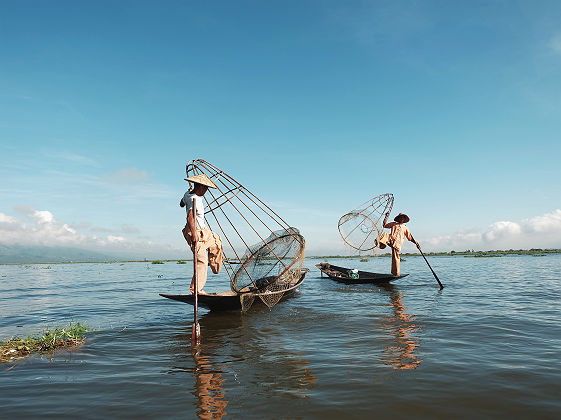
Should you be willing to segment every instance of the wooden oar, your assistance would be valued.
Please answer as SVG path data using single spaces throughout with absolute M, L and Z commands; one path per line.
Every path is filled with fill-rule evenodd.
M 415 241 L 413 237 L 412 238 L 415 242 L 420 252 L 431 271 L 437 281 L 440 286 L 440 290 L 441 290 L 445 287 L 443 285 L 434 271 L 430 265 L 427 259 L 421 249 L 419 244 Z

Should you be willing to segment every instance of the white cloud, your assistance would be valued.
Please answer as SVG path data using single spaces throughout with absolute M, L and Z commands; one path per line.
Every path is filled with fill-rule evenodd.
M 11 224 L 13 224 L 17 222 L 17 221 L 18 220 L 13 217 L 0 213 L 0 223 Z
M 561 209 L 557 209 L 553 212 L 516 222 L 512 221 L 499 221 L 492 224 L 484 231 L 459 231 L 454 234 L 426 239 L 422 241 L 423 249 L 438 251 L 447 251 L 451 250 L 462 251 L 467 249 L 486 250 L 502 249 L 561 248 Z
M 139 238 L 135 226 L 125 225 L 93 233 L 89 224 L 71 226 L 57 219 L 51 211 L 20 207 L 18 217 L 0 213 L 0 244 L 9 245 L 36 245 L 74 247 L 121 255 L 133 254 L 140 258 L 153 256 L 159 258 L 179 258 L 188 252 L 181 241 L 165 243 L 155 243 L 148 237 Z M 561 208 L 549 213 L 518 221 L 499 221 L 482 230 L 472 229 L 464 229 L 448 235 L 427 238 L 417 237 L 424 251 L 463 251 L 467 249 L 481 250 L 547 248 L 561 248 Z M 308 255 L 321 255 L 343 253 L 354 254 L 352 250 L 344 248 L 339 236 L 331 229 L 326 230 L 318 229 L 310 223 L 310 227 L 302 226 L 302 230 L 306 237 Z M 415 251 L 414 246 L 406 242 L 404 246 L 404 252 Z
M 0 232 L 4 232 L 8 233 L 9 232 L 18 230 L 19 225 L 19 221 L 16 218 L 0 213 Z
M 521 226 L 516 223 L 508 221 L 500 221 L 492 224 L 487 231 L 482 234 L 483 240 L 490 243 L 501 239 L 510 238 L 518 236 L 522 231 Z
M 44 210 L 37 210 L 26 207 L 17 208 L 23 216 L 17 218 L 0 212 L 0 244 L 7 245 L 42 246 L 57 247 L 55 246 L 72 247 L 94 250 L 98 252 L 116 253 L 120 255 L 127 254 L 135 254 L 139 257 L 151 256 L 166 257 L 172 258 L 185 254 L 185 251 L 166 244 L 156 244 L 148 239 L 138 240 L 131 240 L 114 232 L 106 232 L 101 236 L 80 232 L 77 227 L 71 227 L 67 224 L 56 219 L 50 211 Z M 115 228 L 119 231 L 124 230 L 134 231 L 134 227 L 127 225 L 127 229 Z
M 523 221 L 523 228 L 530 232 L 557 232 L 557 234 L 561 234 L 561 210 L 558 209 L 553 212 L 542 216 L 537 216 L 533 218 Z
M 30 216 L 39 224 L 52 224 L 54 221 L 54 217 L 51 212 L 47 211 L 34 211 Z
M 108 242 L 113 243 L 121 243 L 126 241 L 126 239 L 124 237 L 120 236 L 109 235 L 107 238 Z
M 25 221 L 0 213 L 0 242 L 7 244 L 14 244 L 12 243 L 35 245 L 76 245 L 85 239 L 85 236 L 77 233 L 77 231 L 66 224 L 56 221 L 52 213 L 48 211 L 33 210 L 29 209 L 25 214 L 31 223 L 26 223 Z

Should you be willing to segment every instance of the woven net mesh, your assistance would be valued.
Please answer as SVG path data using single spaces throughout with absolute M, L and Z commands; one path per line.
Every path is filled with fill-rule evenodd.
M 285 291 L 290 290 L 300 279 L 304 258 L 304 239 L 295 228 L 276 230 L 265 240 L 255 245 L 249 250 L 247 258 L 235 275 L 233 283 L 235 288 L 239 290 L 248 287 L 270 308 L 280 301 Z
M 255 294 L 251 292 L 246 292 L 248 293 L 243 293 L 239 295 L 241 306 L 242 313 L 248 311 L 251 307 L 254 301 L 256 296 Z
M 386 213 L 392 210 L 394 198 L 390 193 L 377 196 L 362 204 L 357 208 L 346 214 L 341 217 L 338 224 L 339 233 L 346 244 L 358 251 L 368 251 L 375 248 L 383 232 L 383 228 L 382 224 Z
M 204 196 L 205 206 L 205 222 L 207 227 L 221 236 L 224 253 L 224 267 L 230 280 L 230 288 L 239 294 L 243 312 L 250 308 L 257 296 L 268 306 L 272 307 L 281 299 L 284 293 L 292 288 L 301 278 L 304 258 L 305 240 L 298 230 L 287 223 L 258 197 L 225 172 L 206 161 L 199 159 L 190 162 L 187 166 L 187 177 L 195 175 L 206 174 L 218 188 L 208 190 Z

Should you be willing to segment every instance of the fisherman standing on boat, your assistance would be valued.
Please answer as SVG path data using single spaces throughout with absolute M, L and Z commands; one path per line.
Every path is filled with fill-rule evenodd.
M 392 250 L 392 259 L 391 272 L 393 276 L 400 276 L 400 258 L 399 254 L 405 237 L 411 242 L 413 242 L 420 250 L 420 245 L 414 239 L 408 228 L 405 224 L 410 220 L 406 214 L 400 213 L 394 218 L 394 222 L 386 223 L 390 213 L 389 212 L 385 214 L 383 228 L 390 228 L 390 234 L 384 233 L 380 239 L 380 243 L 379 245 L 382 250 L 386 245 L 390 246 Z
M 187 222 L 182 231 L 185 239 L 191 248 L 196 263 L 197 285 L 199 294 L 206 283 L 207 277 L 207 268 L 209 264 L 209 255 L 211 259 L 211 266 L 212 270 L 216 275 L 220 270 L 223 258 L 222 244 L 219 235 L 206 228 L 204 216 L 204 202 L 203 197 L 209 188 L 217 188 L 213 181 L 205 174 L 201 174 L 184 179 L 192 184 L 192 188 L 186 192 L 180 201 L 180 207 L 186 207 L 187 217 Z M 194 293 L 195 274 L 193 277 L 190 287 L 191 293 Z

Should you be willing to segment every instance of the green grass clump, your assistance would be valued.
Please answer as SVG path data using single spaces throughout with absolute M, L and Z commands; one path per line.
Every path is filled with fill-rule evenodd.
M 502 255 L 490 254 L 476 254 L 474 255 L 464 255 L 464 257 L 485 258 L 502 257 Z
M 164 264 L 164 262 L 160 260 L 153 260 L 151 264 Z
M 71 323 L 67 326 L 62 328 L 46 329 L 40 337 L 29 336 L 26 338 L 14 337 L 5 341 L 0 341 L 0 363 L 12 361 L 29 355 L 33 353 L 38 353 L 49 352 L 61 347 L 71 347 L 79 345 L 83 343 L 85 339 L 85 333 L 90 330 L 86 325 L 78 323 Z
M 186 264 L 186 261 L 180 260 L 179 261 L 178 259 L 177 264 Z

